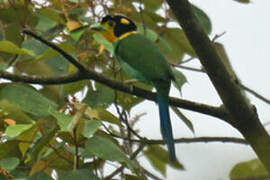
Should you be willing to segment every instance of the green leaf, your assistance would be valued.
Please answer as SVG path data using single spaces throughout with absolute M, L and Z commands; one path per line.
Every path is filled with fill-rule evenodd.
M 39 130 L 38 123 L 36 123 L 36 124 L 32 126 L 32 127 L 25 131 L 20 134 L 20 135 L 17 139 L 21 140 L 22 142 L 19 143 L 19 148 L 22 154 L 22 156 L 26 156 L 25 155 L 28 150 L 32 145 L 33 144 L 28 142 L 33 142 L 34 144 L 34 140 L 37 136 L 37 134 Z
M 60 56 L 59 52 L 58 52 L 51 48 L 48 49 L 41 55 L 36 59 L 38 60 L 42 60 L 52 58 L 58 56 Z M 77 49 L 69 42 L 63 42 L 65 43 L 57 44 L 57 46 L 61 48 L 66 52 L 70 53 L 75 51 Z
M 181 93 L 183 85 L 187 82 L 187 80 L 184 74 L 180 71 L 179 71 L 175 68 L 171 67 L 173 73 L 175 78 L 175 81 L 173 81 L 173 84 L 179 91 Z
M 36 161 L 39 154 L 43 153 L 42 152 L 41 150 L 46 147 L 46 146 L 55 136 L 58 129 L 57 127 L 55 127 L 51 128 L 52 129 L 46 131 L 45 134 L 44 133 L 40 139 L 38 139 L 38 140 L 31 149 L 31 151 L 28 155 L 28 157 L 26 161 L 30 161 L 31 160 Z
M 45 86 L 41 89 L 38 91 L 44 96 L 49 99 L 54 101 L 55 102 L 60 106 L 64 105 L 66 103 L 66 99 L 67 95 L 64 93 L 63 92 L 63 86 L 61 85 L 51 85 L 49 86 Z
M 45 76 L 52 75 L 54 74 L 52 70 L 48 64 L 45 63 L 47 62 L 41 61 L 36 61 L 36 59 L 30 59 L 32 60 L 19 61 L 16 63 L 16 67 L 20 72 L 24 72 L 28 74 L 31 74 Z M 34 67 L 36 68 L 33 68 Z
M 13 177 L 12 180 L 28 180 L 28 176 L 27 171 L 17 168 L 13 170 L 9 173 L 11 173 Z M 0 178 L 2 180 L 1 178 L 2 178 L 0 174 Z
M 4 36 L 3 31 L 3 30 L 4 29 L 0 28 L 0 41 L 2 41 L 4 37 L 3 34 Z
M 195 15 L 198 19 L 201 25 L 207 34 L 210 34 L 212 30 L 212 26 L 210 18 L 208 17 L 206 13 L 194 5 L 192 5 L 192 8 Z
M 89 138 L 97 131 L 102 124 L 102 122 L 101 121 L 93 120 L 88 120 L 88 122 L 87 120 L 83 129 L 82 133 L 84 137 Z
M 52 8 L 41 8 L 39 13 L 47 18 L 60 24 L 65 24 L 65 19 L 62 15 L 62 11 L 60 11 L 56 9 Z M 61 5 L 60 3 L 59 5 Z
M 74 94 L 79 91 L 83 90 L 87 85 L 91 84 L 91 81 L 87 80 L 80 80 L 82 81 L 78 81 L 73 83 L 65 84 L 64 86 L 65 94 Z
M 16 141 L 10 140 L 0 144 L 0 159 L 7 157 L 12 157 L 10 156 L 19 157 L 21 156 L 20 151 L 18 151 L 19 147 L 18 146 L 18 141 Z
M 99 136 L 93 136 L 91 139 L 87 140 L 85 150 L 85 154 L 89 154 L 97 156 L 105 160 L 116 161 L 124 163 L 126 163 L 129 167 L 130 168 L 134 169 L 136 167 L 134 163 L 129 159 L 128 158 L 124 152 L 123 152 L 119 146 L 114 143 L 109 139 Z
M 163 0 L 147 0 L 143 1 L 143 2 L 145 6 L 145 10 L 150 10 L 154 12 L 160 8 L 163 2 Z
M 142 180 L 142 178 L 140 177 L 128 174 L 125 174 L 124 176 L 125 178 L 123 179 L 128 180 Z
M 144 152 L 144 153 L 147 158 L 150 162 L 152 166 L 164 176 L 166 177 L 166 163 L 168 163 L 167 159 L 165 160 L 161 159 L 161 154 L 167 153 L 167 154 L 169 153 L 162 148 L 158 146 L 159 147 L 151 147 L 151 146 L 145 151 Z M 160 151 L 162 152 L 159 152 Z
M 118 96 L 117 103 L 120 105 L 128 112 L 130 112 L 131 109 L 136 105 L 144 101 L 146 99 L 139 98 L 129 94 L 121 92 L 118 92 L 117 98 Z
M 34 175 L 29 177 L 27 180 L 53 180 L 53 178 L 49 176 L 49 175 L 42 171 L 40 171 L 34 174 Z
M 104 86 L 98 86 L 96 90 L 89 89 L 83 102 L 89 105 L 90 107 L 95 108 L 107 108 L 112 102 L 113 104 L 115 93 L 114 95 L 114 90 L 108 87 Z
M 147 150 L 144 151 L 144 153 L 146 157 L 150 162 L 153 167 L 157 170 L 164 176 L 166 177 L 166 164 L 168 164 L 177 169 L 181 169 L 180 170 L 184 169 L 183 165 L 177 160 L 175 162 L 171 162 L 169 159 L 168 151 L 161 147 L 162 146 L 156 145 L 151 145 L 153 146 L 148 146 Z
M 22 47 L 27 49 L 31 49 L 32 53 L 33 51 L 36 56 L 40 56 L 44 51 L 48 49 L 48 46 L 47 46 L 39 41 L 34 39 L 26 39 L 28 40 L 24 40 L 22 44 Z
M 21 106 L 19 106 L 4 99 L 0 101 L 0 109 L 2 109 L 4 113 L 8 114 L 7 115 L 6 118 L 9 118 L 15 120 L 17 124 L 22 124 L 33 123 L 34 121 L 28 115 L 24 113 L 20 107 Z
M 182 30 L 178 28 L 167 28 L 164 32 L 162 38 L 169 44 L 170 48 L 169 52 L 166 55 L 168 61 L 174 63 L 180 63 L 185 52 L 191 56 L 196 56 L 195 52 L 190 44 L 183 31 L 184 30 Z M 162 41 L 160 41 L 159 44 L 160 47 L 162 42 Z
M 69 69 L 69 65 L 70 65 L 69 63 L 64 57 L 60 56 L 55 56 L 55 57 L 47 59 L 44 61 L 50 68 L 53 72 L 53 74 L 58 75 L 63 75 L 68 73 Z
M 74 125 L 72 119 L 73 121 L 73 116 L 65 114 L 53 109 L 49 109 L 49 113 L 57 119 L 57 123 L 59 126 L 61 131 L 66 132 L 71 132 L 73 129 Z
M 93 38 L 100 44 L 104 45 L 107 50 L 111 53 L 113 54 L 114 53 L 114 49 L 112 43 L 111 43 L 104 38 L 100 33 L 94 33 Z
M 42 31 L 43 31 L 43 32 L 48 30 L 52 28 L 57 25 L 57 22 L 56 22 L 48 17 L 44 14 L 40 13 L 38 13 L 38 23 L 36 27 L 37 30 Z
M 8 63 L 5 63 L 5 62 L 1 62 L 1 59 L 0 59 L 0 71 L 6 70 L 9 67 Z M 0 57 L 1 58 L 1 57 Z
M 80 170 L 73 171 L 69 171 L 64 174 L 64 175 L 59 177 L 59 180 L 77 180 L 75 179 L 82 180 L 99 180 L 99 178 L 93 174 L 94 173 L 87 169 L 78 169 Z
M 239 163 L 235 165 L 232 169 L 230 173 L 230 178 L 248 179 L 249 176 L 253 176 L 258 175 L 267 174 L 267 172 L 263 165 L 259 159 L 255 159 L 248 161 Z
M 7 85 L 0 91 L 0 99 L 5 99 L 8 101 L 17 105 L 24 111 L 37 116 L 45 116 L 49 115 L 48 111 L 50 107 L 54 109 L 56 109 L 57 105 L 52 101 L 48 99 L 41 94 L 33 88 L 33 87 L 18 83 L 11 83 Z
M 80 28 L 77 30 L 73 30 L 75 31 L 70 32 L 71 37 L 76 41 L 78 41 L 84 33 L 86 29 L 84 28 Z
M 8 53 L 17 54 L 24 55 L 35 56 L 34 52 L 33 52 L 30 50 L 24 48 L 20 48 L 16 45 L 13 43 L 9 41 L 0 41 L 0 52 L 4 52 Z
M 85 116 L 90 119 L 95 119 L 103 121 L 106 121 L 114 124 L 121 125 L 121 123 L 119 119 L 111 113 L 108 111 L 104 109 L 95 109 L 87 108 L 85 112 Z
M 7 158 L 1 159 L 0 162 L 0 167 L 9 172 L 13 170 L 14 169 L 19 165 L 20 161 L 18 158 L 14 157 L 9 157 Z
M 8 126 L 5 132 L 7 135 L 8 136 L 12 138 L 17 136 L 24 132 L 25 131 L 29 129 L 34 125 L 32 124 L 15 124 L 17 125 L 12 125 Z
M 66 150 L 65 150 L 64 146 L 65 142 L 61 143 L 60 143 L 54 148 L 58 151 L 57 152 L 53 151 L 50 151 L 50 153 L 44 155 L 43 161 L 44 160 L 46 162 L 51 162 L 48 165 L 49 168 L 56 169 L 61 172 L 62 170 L 67 171 L 71 171 L 73 167 L 71 165 L 72 161 L 74 157 L 73 154 L 72 154 Z M 68 159 L 70 159 L 70 161 L 66 161 L 68 160 L 61 158 L 63 157 L 59 157 L 59 154 L 63 154 Z
M 23 36 L 20 35 L 22 28 L 21 24 L 17 23 L 11 23 L 11 25 L 10 23 L 6 29 L 5 27 L 5 40 L 6 40 L 10 41 L 18 46 L 20 46 L 23 40 Z
M 194 134 L 194 128 L 192 122 L 180 111 L 177 107 L 173 106 L 171 106 L 172 109 L 176 114 L 186 125 Z

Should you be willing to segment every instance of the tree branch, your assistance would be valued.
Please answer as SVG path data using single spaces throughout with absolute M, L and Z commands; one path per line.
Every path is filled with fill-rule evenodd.
M 13 81 L 14 82 L 20 82 L 33 84 L 48 85 L 53 85 L 70 83 L 85 79 L 86 79 L 83 74 L 84 73 L 76 72 L 71 74 L 59 76 L 57 77 L 49 77 L 33 76 L 25 75 L 19 74 L 21 75 L 10 73 L 5 71 L 1 71 L 0 69 L 0 78 L 1 78 Z
M 198 137 L 194 138 L 182 138 L 174 139 L 174 143 L 177 144 L 181 144 L 186 143 L 184 144 L 191 143 L 208 143 L 213 142 L 218 143 L 232 143 L 245 145 L 249 145 L 248 143 L 245 139 L 232 137 Z M 139 143 L 144 143 L 147 145 L 164 145 L 166 144 L 164 140 L 160 140 L 146 139 L 145 138 L 142 140 L 134 139 L 130 139 L 110 133 L 112 136 L 118 138 L 130 141 L 130 142 Z
M 62 55 L 71 63 L 79 69 L 79 71 L 75 73 L 69 75 L 65 75 L 57 77 L 44 77 L 21 75 L 17 75 L 3 71 L 0 71 L 0 78 L 11 80 L 15 82 L 21 82 L 35 84 L 41 84 L 45 85 L 56 84 L 64 84 L 86 79 L 91 79 L 108 86 L 114 89 L 118 90 L 146 99 L 153 101 L 156 101 L 156 93 L 151 92 L 134 86 L 128 85 L 118 81 L 113 80 L 88 68 L 81 64 L 73 57 L 67 53 L 61 48 L 46 40 L 41 37 L 33 32 L 28 30 L 25 30 L 22 32 L 31 36 L 52 48 L 58 52 Z M 223 108 L 216 107 L 190 101 L 171 97 L 170 100 L 170 104 L 181 108 L 194 111 L 219 118 L 223 120 L 229 120 L 229 116 Z
M 199 22 L 194 14 L 191 6 L 188 0 L 167 0 L 169 5 L 176 17 L 200 60 L 217 91 L 225 106 L 229 113 L 232 117 L 229 123 L 239 130 L 250 144 L 264 165 L 266 169 L 270 172 L 270 139 L 267 133 L 262 124 L 261 124 L 256 112 L 252 109 L 252 105 L 248 103 L 246 99 L 242 94 L 240 88 L 235 81 L 230 75 L 218 54 L 212 43 L 202 28 Z
M 64 57 L 71 63 L 76 67 L 82 72 L 86 69 L 87 69 L 87 67 L 80 63 L 68 53 L 66 52 L 62 49 L 56 45 L 44 39 L 40 36 L 29 30 L 26 29 L 22 31 L 22 33 L 27 34 L 33 37 L 43 43 L 52 48 L 58 52 Z
M 78 81 L 87 79 L 91 79 L 101 83 L 110 87 L 114 89 L 122 91 L 129 94 L 135 95 L 139 97 L 153 101 L 156 101 L 156 93 L 140 88 L 122 83 L 123 82 L 113 80 L 101 74 L 95 72 L 91 70 L 86 71 L 73 73 L 69 75 L 64 75 L 56 77 L 42 77 L 38 76 L 18 75 L 3 71 L 0 71 L 0 77 L 15 82 L 19 82 L 44 85 L 49 85 L 64 84 Z M 229 116 L 223 108 L 208 105 L 177 98 L 173 97 L 170 97 L 170 104 L 174 106 L 204 114 L 216 117 L 226 121 L 229 119 Z

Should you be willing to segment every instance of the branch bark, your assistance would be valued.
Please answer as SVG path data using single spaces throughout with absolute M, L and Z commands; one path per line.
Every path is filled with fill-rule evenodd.
M 53 85 L 70 83 L 82 80 L 88 79 L 94 80 L 110 87 L 114 89 L 122 91 L 129 94 L 135 95 L 139 97 L 153 101 L 156 101 L 156 93 L 134 86 L 128 85 L 118 81 L 113 80 L 101 74 L 95 72 L 89 69 L 82 72 L 79 71 L 68 75 L 64 75 L 56 77 L 43 77 L 37 76 L 21 75 L 15 74 L 0 70 L 0 78 L 6 79 L 15 82 L 19 82 L 35 84 L 46 85 Z M 217 107 L 195 102 L 190 101 L 173 97 L 170 97 L 170 105 L 193 111 L 218 118 L 225 121 L 229 121 L 229 116 L 227 112 L 221 107 Z
M 260 121 L 257 114 L 252 105 L 248 103 L 244 96 L 241 93 L 240 88 L 235 81 L 230 75 L 210 40 L 202 28 L 199 22 L 195 16 L 192 10 L 190 3 L 186 0 L 167 0 L 168 3 L 184 31 L 191 44 L 198 56 L 208 75 L 216 89 L 226 108 L 232 118 L 229 122 L 230 124 L 239 130 L 252 147 L 264 165 L 266 169 L 270 172 L 270 140 L 269 136 Z

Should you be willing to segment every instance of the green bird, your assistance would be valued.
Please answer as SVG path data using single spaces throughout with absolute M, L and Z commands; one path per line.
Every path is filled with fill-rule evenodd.
M 144 35 L 137 33 L 137 28 L 135 24 L 132 20 L 127 17 L 119 15 L 108 15 L 104 17 L 100 23 L 92 25 L 91 29 L 98 31 L 109 41 L 113 44 L 114 50 L 114 54 L 117 60 L 120 65 L 130 76 L 139 80 L 147 83 L 151 83 L 155 88 L 157 92 L 157 101 L 159 108 L 161 133 L 163 138 L 167 145 L 169 153 L 169 157 L 171 161 L 175 161 L 176 159 L 174 142 L 172 129 L 169 112 L 169 97 L 168 95 L 170 90 L 171 80 L 175 81 L 175 78 L 169 65 L 164 56 L 157 45 L 149 39 L 144 36 Z

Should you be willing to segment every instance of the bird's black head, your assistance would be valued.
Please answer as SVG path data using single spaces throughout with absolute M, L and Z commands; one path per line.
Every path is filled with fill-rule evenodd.
M 124 16 L 120 15 L 108 15 L 104 17 L 101 22 L 102 25 L 106 25 L 108 28 L 109 29 L 113 30 L 115 36 L 118 38 L 127 33 L 133 32 L 137 30 L 137 28 L 134 22 L 130 19 Z
M 101 22 L 101 25 L 105 26 L 105 28 L 109 31 L 113 31 L 115 36 L 118 38 L 119 38 L 123 35 L 127 33 L 133 32 L 137 30 L 137 28 L 135 24 L 132 20 L 127 17 L 120 15 L 108 15 L 104 17 Z

